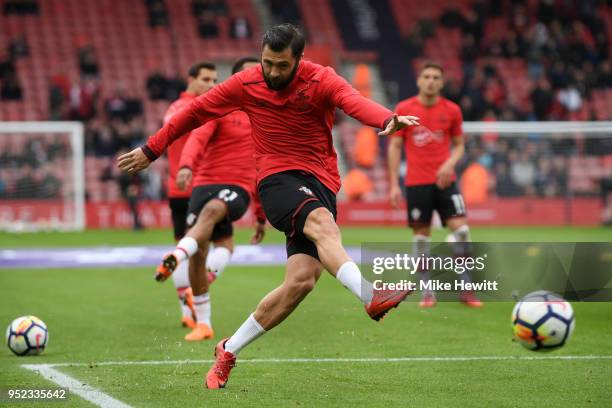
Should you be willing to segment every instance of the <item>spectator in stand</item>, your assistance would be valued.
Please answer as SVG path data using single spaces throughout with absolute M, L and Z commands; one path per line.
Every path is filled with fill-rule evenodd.
M 542 121 L 547 119 L 549 114 L 552 109 L 552 106 L 554 102 L 554 95 L 550 83 L 547 78 L 541 77 L 538 81 L 536 87 L 531 91 L 530 99 L 533 105 L 533 112 L 536 120 Z
M 0 99 L 5 100 L 22 100 L 23 96 L 21 85 L 18 78 L 16 74 L 9 74 L 3 78 L 2 83 L 0 90 Z
M 149 99 L 154 100 L 165 100 L 168 86 L 168 82 L 165 76 L 158 70 L 155 70 L 147 79 L 146 83 L 146 87 Z
M 95 51 L 91 43 L 83 46 L 78 49 L 78 54 L 79 68 L 82 75 L 87 76 L 98 76 L 99 72 L 99 66 Z
M 215 38 L 219 37 L 219 28 L 216 15 L 212 12 L 208 11 L 204 11 L 198 18 L 199 33 L 202 38 Z
M 149 18 L 149 27 L 164 27 L 169 25 L 169 20 L 167 8 L 164 0 L 146 0 L 146 4 L 148 12 Z
M 247 18 L 243 16 L 237 16 L 232 19 L 231 24 L 231 29 L 230 33 L 232 38 L 237 39 L 247 39 L 252 37 L 252 31 L 249 22 Z
M 95 116 L 96 112 L 95 108 L 97 104 L 98 96 L 98 85 L 96 79 L 84 79 L 72 85 L 69 96 L 70 100 L 70 118 L 73 120 L 82 121 L 86 121 L 91 119 Z
M 12 60 L 16 60 L 16 59 L 29 56 L 30 52 L 29 48 L 25 34 L 23 33 L 11 40 L 9 47 L 9 54 Z
M 228 7 L 224 0 L 192 0 L 192 14 L 195 16 L 200 16 L 204 12 L 211 12 L 218 16 L 223 16 L 227 15 Z
M 301 25 L 302 17 L 298 6 L 296 0 L 268 0 L 271 12 L 277 22 L 285 22 L 290 23 L 294 25 Z
M 124 122 L 127 122 L 136 116 L 142 114 L 143 110 L 142 103 L 140 100 L 130 97 L 124 85 L 120 83 L 116 88 L 114 94 L 107 99 L 105 103 L 105 110 L 110 120 L 111 119 L 120 119 Z
M 11 15 L 11 14 L 23 16 L 24 15 L 39 15 L 39 4 L 37 0 L 6 0 L 4 3 L 4 15 Z

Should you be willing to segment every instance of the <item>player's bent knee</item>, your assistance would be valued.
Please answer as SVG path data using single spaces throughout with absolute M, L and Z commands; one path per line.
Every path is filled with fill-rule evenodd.
M 326 209 L 321 207 L 314 210 L 308 215 L 304 228 L 304 234 L 316 241 L 326 238 L 340 238 L 340 231 L 331 213 Z
M 315 283 L 315 278 L 310 278 L 308 279 L 300 280 L 296 280 L 288 282 L 286 286 L 288 296 L 292 302 L 297 302 L 301 301 L 304 297 L 314 289 Z
M 197 219 L 202 221 L 211 220 L 217 222 L 224 218 L 227 213 L 227 207 L 222 201 L 214 199 L 208 202 L 203 208 L 200 213 L 200 217 Z

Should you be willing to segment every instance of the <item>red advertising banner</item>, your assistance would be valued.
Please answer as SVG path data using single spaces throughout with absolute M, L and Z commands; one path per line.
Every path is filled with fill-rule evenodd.
M 474 225 L 600 225 L 602 208 L 601 201 L 596 198 L 576 198 L 571 200 L 559 199 L 525 198 L 508 198 L 504 199 L 490 199 L 486 203 L 469 206 L 468 211 L 469 222 Z M 60 221 L 72 216 L 72 209 L 59 201 L 31 200 L 2 200 L 0 204 L 0 221 L 3 225 L 20 222 L 33 223 L 41 222 L 53 225 L 54 220 Z M 338 206 L 338 220 L 340 224 L 358 226 L 395 225 L 406 225 L 406 209 L 394 209 L 386 202 L 367 203 L 359 202 L 340 202 Z M 90 202 L 86 204 L 86 228 L 131 228 L 133 224 L 132 216 L 126 203 L 119 201 L 110 202 Z M 150 228 L 166 228 L 171 226 L 170 210 L 166 201 L 147 201 L 139 204 L 139 213 L 142 224 Z M 251 226 L 255 220 L 250 209 L 245 216 L 237 224 Z

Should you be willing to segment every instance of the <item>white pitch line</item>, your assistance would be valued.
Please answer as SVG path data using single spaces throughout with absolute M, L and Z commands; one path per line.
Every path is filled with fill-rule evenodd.
M 271 359 L 251 359 L 239 360 L 239 363 L 353 363 L 377 363 L 400 362 L 451 362 L 474 361 L 505 361 L 503 360 L 518 361 L 549 360 L 612 360 L 612 355 L 587 355 L 581 356 L 571 355 L 549 356 L 460 356 L 402 357 L 376 358 L 293 358 Z M 162 365 L 185 364 L 204 364 L 211 363 L 215 360 L 150 360 L 148 361 L 115 361 L 84 363 L 69 363 L 43 364 L 43 366 L 52 367 L 64 367 L 73 366 L 77 367 L 88 366 L 138 365 Z M 37 367 L 37 365 L 27 365 L 33 367 Z
M 36 372 L 48 380 L 58 385 L 63 388 L 67 388 L 71 392 L 81 397 L 97 406 L 107 408 L 132 408 L 131 406 L 124 403 L 99 390 L 81 382 L 76 379 L 53 368 L 52 365 L 44 364 L 23 364 L 23 368 Z

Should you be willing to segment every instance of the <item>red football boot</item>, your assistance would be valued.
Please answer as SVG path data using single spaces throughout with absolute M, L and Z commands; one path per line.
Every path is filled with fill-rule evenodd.
M 436 298 L 434 294 L 430 292 L 428 292 L 423 295 L 422 299 L 419 303 L 419 307 L 422 308 L 431 308 L 436 306 L 437 302 Z
M 460 294 L 459 298 L 462 303 L 469 307 L 478 308 L 482 307 L 485 304 L 478 299 L 473 291 L 465 291 Z
M 215 354 L 216 360 L 206 375 L 205 380 L 205 387 L 211 389 L 216 389 L 223 388 L 226 386 L 230 372 L 236 365 L 236 356 L 224 349 L 225 344 L 229 338 L 227 338 L 220 341 L 215 348 Z
M 373 297 L 371 301 L 367 304 L 365 306 L 366 311 L 373 320 L 378 321 L 384 317 L 389 310 L 398 306 L 400 302 L 404 300 L 409 295 L 411 291 L 407 290 L 374 290 Z

